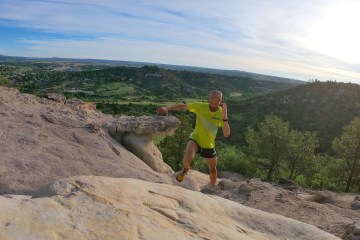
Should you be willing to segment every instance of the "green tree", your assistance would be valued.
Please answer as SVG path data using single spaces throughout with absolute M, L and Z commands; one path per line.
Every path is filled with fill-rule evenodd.
M 260 124 L 258 132 L 251 128 L 247 130 L 245 138 L 248 145 L 248 149 L 250 154 L 258 159 L 257 164 L 265 170 L 266 170 L 266 179 L 271 181 L 274 173 L 278 171 L 280 166 L 281 161 L 286 154 L 286 144 L 288 140 L 289 132 L 289 124 L 280 118 L 272 114 L 265 117 L 265 118 Z
M 10 82 L 7 77 L 0 75 L 0 86 L 9 86 L 10 84 Z
M 318 145 L 318 142 L 314 134 L 307 132 L 303 133 L 296 130 L 291 130 L 289 133 L 288 140 L 286 144 L 287 150 L 285 158 L 287 169 L 289 173 L 288 179 L 295 180 L 298 175 L 303 174 L 307 175 L 311 175 L 315 173 L 315 168 L 314 155 L 315 149 Z
M 360 118 L 358 117 L 345 126 L 342 134 L 340 138 L 335 138 L 333 142 L 332 146 L 335 156 L 342 160 L 341 167 L 337 170 L 343 173 L 345 177 L 346 185 L 345 192 L 349 192 L 356 179 L 358 179 L 360 174 Z
M 219 171 L 230 171 L 239 173 L 244 175 L 250 177 L 254 170 L 250 162 L 245 154 L 239 149 L 234 146 L 228 145 L 224 143 L 218 142 L 216 147 L 217 151 L 218 161 L 217 167 Z
M 164 162 L 168 164 L 174 171 L 178 171 L 181 169 L 182 165 L 183 153 L 186 147 L 190 134 L 192 131 L 192 122 L 189 116 L 190 115 L 182 114 L 178 116 L 181 123 L 180 127 L 175 131 L 173 135 L 167 136 L 160 141 L 158 147 L 161 152 L 163 156 Z

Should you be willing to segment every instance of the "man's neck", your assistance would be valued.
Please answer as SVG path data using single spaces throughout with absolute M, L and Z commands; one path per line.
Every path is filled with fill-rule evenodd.
M 213 107 L 209 106 L 209 110 L 212 112 L 214 112 L 218 111 L 219 107 L 215 108 L 211 108 Z

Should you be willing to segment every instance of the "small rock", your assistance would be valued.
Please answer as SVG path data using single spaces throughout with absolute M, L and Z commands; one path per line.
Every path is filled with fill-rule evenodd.
M 288 179 L 282 178 L 280 178 L 278 182 L 278 183 L 282 188 L 292 191 L 297 190 L 298 188 L 295 182 L 292 181 Z
M 353 224 L 349 225 L 349 226 L 346 231 L 342 238 L 348 240 L 356 240 L 360 239 L 360 223 L 354 222 Z
M 325 192 L 317 192 L 311 196 L 310 197 L 306 199 L 308 201 L 320 203 L 328 203 L 332 201 L 333 199 L 333 195 L 331 193 Z
M 352 200 L 351 207 L 352 209 L 356 210 L 360 209 L 360 201 L 358 200 L 354 200 L 353 202 Z
M 218 186 L 219 186 L 221 190 L 229 190 L 233 188 L 234 188 L 234 183 L 231 181 L 226 179 L 222 179 L 219 183 Z
M 58 93 L 48 93 L 46 97 L 47 99 L 52 100 L 56 102 L 63 103 L 65 104 L 66 101 L 66 97 Z
M 204 187 L 201 191 L 202 193 L 212 195 L 216 195 L 221 191 L 220 187 L 215 185 L 215 186 L 208 185 Z

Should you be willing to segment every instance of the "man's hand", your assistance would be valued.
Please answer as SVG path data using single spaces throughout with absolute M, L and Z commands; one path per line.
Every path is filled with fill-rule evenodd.
M 156 110 L 156 111 L 158 115 L 167 116 L 168 115 L 168 111 L 167 107 L 161 107 Z

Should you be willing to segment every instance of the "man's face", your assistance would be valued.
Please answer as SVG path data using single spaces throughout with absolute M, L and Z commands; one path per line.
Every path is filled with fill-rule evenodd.
M 222 100 L 221 96 L 215 95 L 211 95 L 209 98 L 209 107 L 212 112 L 213 112 L 217 111 L 220 105 Z

